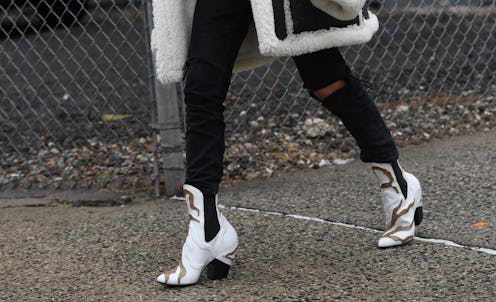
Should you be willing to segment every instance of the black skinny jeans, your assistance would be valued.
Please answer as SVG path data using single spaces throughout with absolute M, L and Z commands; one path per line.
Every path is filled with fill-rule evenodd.
M 241 45 L 253 20 L 250 0 L 197 0 L 187 62 L 185 90 L 186 116 L 186 183 L 195 186 L 205 194 L 216 194 L 223 174 L 224 140 L 224 101 L 229 87 L 234 63 Z M 361 157 L 364 162 L 393 162 L 398 156 L 393 140 L 374 103 L 358 82 L 354 81 L 347 66 L 338 49 L 334 48 L 298 56 L 293 58 L 306 88 L 312 91 L 322 88 L 338 80 L 346 80 L 349 84 L 322 103 L 339 117 L 354 137 L 361 149 Z

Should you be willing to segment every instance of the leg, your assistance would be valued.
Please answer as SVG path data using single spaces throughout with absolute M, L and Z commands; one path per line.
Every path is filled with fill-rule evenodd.
M 216 0 L 212 1 L 198 0 L 196 6 L 187 65 L 185 93 L 186 113 L 186 183 L 197 187 L 203 192 L 209 194 L 216 194 L 223 174 L 224 132 L 225 127 L 223 114 L 224 108 L 223 104 L 229 87 L 233 66 L 242 42 L 252 21 L 251 8 L 248 0 L 237 1 L 235 5 L 230 0 Z
M 159 276 L 156 281 L 164 284 L 175 285 L 185 285 L 197 283 L 203 269 L 207 267 L 209 279 L 219 279 L 225 277 L 231 264 L 238 242 L 236 231 L 219 211 L 217 207 L 217 191 L 223 174 L 224 132 L 223 104 L 229 87 L 233 66 L 242 42 L 252 21 L 251 9 L 249 0 L 240 0 L 234 4 L 229 0 L 198 0 L 196 5 L 187 63 L 185 94 L 186 114 L 186 178 L 184 189 L 190 220 L 188 235 L 182 249 L 181 261 L 178 267 Z
M 391 163 L 398 159 L 398 153 L 394 141 L 374 102 L 360 84 L 352 75 L 338 49 L 334 48 L 300 56 L 293 57 L 304 82 L 305 88 L 309 89 L 311 94 L 321 100 L 323 106 L 339 117 L 345 126 L 355 139 L 361 150 L 361 159 L 365 162 L 374 162 Z
M 413 238 L 415 226 L 421 223 L 422 217 L 421 188 L 417 179 L 412 175 L 402 170 L 397 161 L 398 153 L 393 139 L 374 102 L 363 88 L 358 80 L 352 77 L 351 72 L 337 49 L 330 49 L 295 57 L 294 60 L 303 79 L 305 87 L 309 89 L 311 94 L 322 102 L 322 105 L 338 116 L 357 142 L 361 150 L 361 161 L 372 163 L 372 168 L 381 185 L 383 200 L 383 204 L 386 216 L 386 231 L 379 241 L 379 247 L 386 247 L 404 244 Z

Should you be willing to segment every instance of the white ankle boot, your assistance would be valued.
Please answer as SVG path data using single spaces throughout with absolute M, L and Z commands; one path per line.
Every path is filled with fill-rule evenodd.
M 238 245 L 238 240 L 237 233 L 228 221 L 217 209 L 217 196 L 215 201 L 216 205 L 217 217 L 220 227 L 219 231 L 211 241 L 207 242 L 205 238 L 205 231 L 204 227 L 205 223 L 204 198 L 202 192 L 193 186 L 188 185 L 184 185 L 184 190 L 190 219 L 188 235 L 182 249 L 182 255 L 181 260 L 177 268 L 171 270 L 157 277 L 159 283 L 171 285 L 189 285 L 198 282 L 201 273 L 207 266 L 207 275 L 209 279 L 220 279 L 225 278 L 234 258 L 234 254 Z
M 415 226 L 420 224 L 422 220 L 422 203 L 421 198 L 422 193 L 420 184 L 416 177 L 411 174 L 404 171 L 398 165 L 397 173 L 401 173 L 406 182 L 406 186 L 401 187 L 396 176 L 392 164 L 373 163 L 372 168 L 381 185 L 383 200 L 383 205 L 386 218 L 386 231 L 378 241 L 378 246 L 382 248 L 402 245 L 412 240 L 415 232 Z

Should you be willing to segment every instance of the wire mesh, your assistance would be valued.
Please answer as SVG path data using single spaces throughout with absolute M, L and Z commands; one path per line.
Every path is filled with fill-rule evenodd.
M 142 12 L 144 1 L 108 0 L 7 0 L 0 3 L 0 188 L 87 188 L 91 187 L 152 188 L 151 183 L 154 157 L 153 132 L 149 127 L 150 119 L 151 80 L 146 37 L 147 31 Z M 372 2 L 371 8 L 377 15 L 381 24 L 379 31 L 368 44 L 341 49 L 357 77 L 372 83 L 369 92 L 374 97 L 399 145 L 424 143 L 432 139 L 494 128 L 495 123 L 496 85 L 495 77 L 496 63 L 496 0 L 386 0 Z M 225 178 L 233 180 L 269 176 L 276 172 L 309 167 L 316 168 L 340 160 L 355 157 L 358 151 L 352 139 L 338 120 L 323 109 L 302 88 L 300 78 L 290 58 L 281 58 L 269 66 L 234 75 L 226 102 L 227 148 L 225 158 Z
M 96 185 L 100 187 L 113 186 L 118 188 L 139 187 L 141 182 L 151 177 L 152 139 L 148 125 L 150 120 L 149 74 L 143 21 L 139 2 L 119 1 L 93 2 L 82 0 L 41 0 L 19 1 L 3 1 L 0 10 L 1 29 L 0 66 L 0 161 L 0 186 L 7 187 L 43 188 L 50 187 L 88 188 Z
M 341 49 L 356 76 L 369 83 L 368 91 L 374 98 L 395 138 L 398 145 L 419 144 L 438 138 L 478 131 L 486 131 L 494 127 L 496 110 L 495 52 L 496 40 L 496 1 L 454 0 L 445 1 L 423 0 L 399 0 L 371 1 L 371 10 L 378 16 L 381 27 L 370 43 Z M 247 179 L 272 175 L 276 171 L 292 170 L 296 167 L 315 168 L 356 157 L 359 151 L 340 121 L 326 111 L 302 89 L 298 74 L 291 59 L 282 58 L 270 66 L 236 75 L 233 79 L 230 94 L 227 99 L 228 135 L 229 143 L 226 155 L 225 176 L 229 179 Z

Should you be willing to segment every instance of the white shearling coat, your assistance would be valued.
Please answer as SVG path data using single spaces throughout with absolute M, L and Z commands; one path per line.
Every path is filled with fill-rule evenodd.
M 281 56 L 293 56 L 333 47 L 364 43 L 369 41 L 378 28 L 378 21 L 375 15 L 363 9 L 366 0 L 251 0 L 254 21 L 245 40 L 242 45 L 234 68 L 235 72 L 251 69 L 268 63 Z M 154 27 L 151 38 L 151 44 L 155 57 L 155 66 L 157 78 L 163 83 L 171 83 L 180 81 L 183 76 L 196 1 L 197 0 L 153 0 L 153 11 Z M 333 27 L 310 31 L 294 32 L 290 6 L 291 1 L 310 1 L 313 6 L 338 20 L 358 20 L 355 24 L 338 27 Z M 284 19 L 287 35 L 282 39 L 276 33 L 276 26 L 273 1 L 279 1 L 284 7 L 284 16 L 276 16 Z

